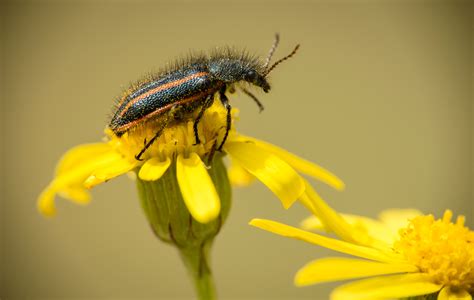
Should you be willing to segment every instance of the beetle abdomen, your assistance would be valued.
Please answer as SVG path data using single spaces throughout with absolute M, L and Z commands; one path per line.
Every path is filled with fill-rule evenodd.
M 169 110 L 175 104 L 185 103 L 195 101 L 201 99 L 210 93 L 214 93 L 213 85 L 215 85 L 211 78 L 207 69 L 202 67 L 198 68 L 194 67 L 175 71 L 155 80 L 143 84 L 133 91 L 124 97 L 118 105 L 118 109 L 110 122 L 110 127 L 115 133 L 119 135 L 137 124 L 141 121 L 157 116 Z

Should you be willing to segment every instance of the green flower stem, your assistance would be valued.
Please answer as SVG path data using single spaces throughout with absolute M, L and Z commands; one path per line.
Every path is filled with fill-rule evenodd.
M 137 177 L 137 187 L 143 210 L 154 233 L 159 239 L 176 247 L 179 251 L 185 265 L 190 275 L 194 280 L 199 300 L 216 299 L 216 294 L 209 261 L 211 246 L 215 237 L 219 232 L 226 219 L 230 209 L 231 201 L 231 188 L 221 153 L 217 153 L 214 158 L 208 170 L 210 176 L 220 197 L 221 207 L 220 215 L 214 220 L 205 224 L 200 223 L 193 219 L 186 207 L 180 191 L 176 176 L 176 165 L 175 161 L 158 181 L 144 181 Z
M 194 282 L 197 294 L 197 298 L 201 300 L 211 300 L 216 299 L 216 294 L 214 282 L 212 274 L 209 266 L 208 259 L 208 253 L 211 247 L 211 242 L 203 244 L 200 248 L 193 247 L 195 248 L 180 249 L 180 253 L 183 261 L 187 269 L 189 274 Z

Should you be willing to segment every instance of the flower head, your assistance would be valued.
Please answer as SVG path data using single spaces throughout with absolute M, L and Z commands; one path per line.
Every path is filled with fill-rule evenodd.
M 56 194 L 80 204 L 87 204 L 90 200 L 88 189 L 130 171 L 135 171 L 141 181 L 158 181 L 172 166 L 183 199 L 187 208 L 194 219 L 201 223 L 207 223 L 217 218 L 221 209 L 220 198 L 205 162 L 210 165 L 216 151 L 216 147 L 223 138 L 226 126 L 226 110 L 218 100 L 206 110 L 198 126 L 198 131 L 201 143 L 195 145 L 195 137 L 193 127 L 195 116 L 186 121 L 175 122 L 167 126 L 159 137 L 142 155 L 143 161 L 139 161 L 135 157 L 143 148 L 147 141 L 155 135 L 159 124 L 152 121 L 127 132 L 119 137 L 107 129 L 105 142 L 78 146 L 68 151 L 63 157 L 57 167 L 55 177 L 39 197 L 38 208 L 43 214 L 49 216 L 55 213 L 54 199 Z M 338 189 L 342 189 L 344 185 L 337 177 L 320 167 L 272 145 L 259 140 L 241 135 L 232 129 L 222 151 L 230 156 L 234 165 L 262 182 L 278 196 L 286 209 L 305 191 L 304 181 L 297 171 L 314 177 Z M 233 122 L 236 116 L 233 112 Z
M 428 274 L 434 282 L 451 287 L 456 290 L 463 290 L 474 292 L 474 231 L 470 231 L 464 224 L 464 216 L 458 216 L 455 222 L 451 222 L 452 214 L 451 210 L 446 210 L 441 219 L 435 219 L 433 215 L 419 216 L 410 220 L 407 227 L 400 229 L 398 238 L 393 245 L 394 251 L 402 254 L 408 262 L 418 267 L 421 272 Z
M 438 299 L 471 299 L 474 292 L 474 232 L 464 226 L 464 217 L 460 216 L 452 223 L 452 212 L 447 210 L 441 219 L 435 219 L 433 215 L 423 215 L 415 210 L 391 210 L 383 212 L 378 220 L 352 215 L 340 215 L 323 203 L 313 190 L 306 206 L 313 211 L 318 207 L 318 217 L 314 216 L 302 222 L 302 227 L 308 230 L 324 230 L 336 233 L 341 239 L 336 239 L 268 220 L 256 219 L 250 221 L 252 225 L 286 237 L 295 238 L 360 258 L 325 258 L 312 261 L 297 272 L 295 279 L 296 285 L 301 286 L 332 281 L 371 277 L 340 286 L 332 292 L 331 299 L 389 299 L 438 294 Z

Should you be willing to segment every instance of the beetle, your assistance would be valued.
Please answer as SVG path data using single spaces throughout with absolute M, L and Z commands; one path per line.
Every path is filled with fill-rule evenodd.
M 206 55 L 192 56 L 159 73 L 127 90 L 117 104 L 115 112 L 109 124 L 109 128 L 119 137 L 126 132 L 151 120 L 160 120 L 160 125 L 152 139 L 144 142 L 144 148 L 134 157 L 138 160 L 161 134 L 163 130 L 172 120 L 181 121 L 198 110 L 199 112 L 194 120 L 193 127 L 196 144 L 200 143 L 198 132 L 198 124 L 204 113 L 212 104 L 217 93 L 227 112 L 226 125 L 226 132 L 217 150 L 221 150 L 227 138 L 231 125 L 231 106 L 226 95 L 227 91 L 234 88 L 234 84 L 243 81 L 260 88 L 267 94 L 270 90 L 270 85 L 267 80 L 267 76 L 277 65 L 293 56 L 299 48 L 298 43 L 291 53 L 269 66 L 270 61 L 279 43 L 279 35 L 276 33 L 274 42 L 266 58 L 263 62 L 257 58 L 250 56 L 244 52 L 239 53 L 229 48 Z M 242 91 L 254 100 L 262 112 L 264 106 L 251 92 L 242 87 Z

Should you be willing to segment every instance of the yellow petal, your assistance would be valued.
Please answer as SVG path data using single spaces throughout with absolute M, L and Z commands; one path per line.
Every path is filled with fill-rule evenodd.
M 133 161 L 133 162 L 123 158 L 116 152 L 111 152 L 103 156 L 101 164 L 94 168 L 91 175 L 86 178 L 84 182 L 84 187 L 89 189 L 99 184 L 126 173 L 136 167 L 137 162 Z
M 391 231 L 391 235 L 398 238 L 398 233 L 401 228 L 405 228 L 409 224 L 409 220 L 414 218 L 423 214 L 421 211 L 414 209 L 389 209 L 382 211 L 379 215 L 379 220 Z
M 140 179 L 147 181 L 154 181 L 159 179 L 166 171 L 170 165 L 171 163 L 170 159 L 167 157 L 165 161 L 161 161 L 157 158 L 153 158 L 146 161 L 140 169 L 139 173 L 138 175 Z
M 369 241 L 368 244 L 377 247 L 390 248 L 398 237 L 398 232 L 394 232 L 388 227 L 383 223 L 377 220 L 361 216 L 351 215 L 346 219 L 349 223 L 353 222 L 352 225 L 362 231 L 365 231 L 369 237 Z
M 324 224 L 315 216 L 310 216 L 301 221 L 300 223 L 300 227 L 305 230 L 310 231 L 319 231 L 324 230 L 329 231 L 329 229 L 325 228 Z
M 346 221 L 341 215 L 334 210 L 318 195 L 307 181 L 305 181 L 306 187 L 305 192 L 300 199 L 301 203 L 315 215 L 321 222 L 326 230 L 334 232 L 337 235 L 343 240 L 365 246 L 378 249 L 384 252 L 390 251 L 393 260 L 400 260 L 400 255 L 391 251 L 391 245 L 384 241 L 371 236 L 372 231 L 362 226 L 355 226 Z M 380 229 L 381 226 L 372 228 L 374 231 Z
M 404 298 L 434 293 L 440 290 L 442 286 L 432 283 L 429 277 L 419 273 L 412 274 L 394 275 L 366 279 L 346 284 L 335 289 L 331 295 L 331 300 L 345 300 L 349 299 L 353 300 L 382 299 Z
M 47 186 L 49 187 L 45 188 L 38 198 L 37 205 L 39 212 L 45 216 L 50 217 L 55 215 L 56 214 L 56 210 L 54 200 L 54 198 L 56 191 L 52 186 Z
M 247 186 L 251 184 L 255 181 L 255 177 L 247 171 L 235 161 L 232 161 L 228 169 L 228 175 L 230 182 L 232 186 Z
M 227 142 L 224 147 L 226 152 L 230 154 L 234 160 L 266 185 L 281 201 L 285 208 L 289 208 L 301 195 L 304 191 L 304 183 L 300 175 L 294 169 L 281 159 L 250 142 Z
M 343 253 L 352 255 L 363 258 L 384 262 L 392 262 L 393 260 L 390 256 L 383 252 L 377 250 L 330 238 L 309 232 L 274 221 L 261 219 L 253 219 L 249 224 L 267 231 L 286 237 L 297 239 Z
M 184 201 L 191 215 L 200 223 L 207 223 L 215 219 L 220 214 L 220 200 L 214 185 L 210 177 L 204 164 L 196 153 L 191 153 L 189 158 L 185 158 L 181 155 L 178 156 L 176 166 L 177 178 Z
M 373 239 L 379 240 L 380 244 L 384 244 L 383 248 L 387 248 L 390 247 L 398 236 L 398 233 L 394 234 L 385 224 L 377 220 L 367 217 L 350 214 L 342 214 L 341 212 L 340 216 L 350 225 L 357 230 L 361 232 L 365 232 Z M 332 231 L 328 228 L 326 228 L 322 222 L 315 216 L 310 216 L 302 221 L 300 226 L 305 230 L 314 231 L 319 231 L 324 230 L 330 232 Z
M 50 216 L 55 214 L 54 199 L 55 193 L 60 193 L 76 203 L 85 204 L 90 200 L 90 197 L 84 189 L 84 182 L 96 169 L 103 168 L 118 159 L 123 160 L 121 156 L 115 152 L 112 148 L 103 144 L 91 144 L 78 146 L 69 151 L 64 155 L 57 168 L 57 175 L 39 197 L 38 202 L 38 208 L 42 214 Z
M 397 263 L 384 263 L 348 258 L 325 258 L 312 261 L 299 270 L 295 277 L 295 284 L 298 286 L 302 286 L 324 282 L 351 279 L 370 276 L 392 274 L 410 272 L 417 272 L 418 268 L 412 265 Z
M 362 226 L 368 230 L 370 228 L 374 226 L 379 226 L 383 224 L 377 220 L 362 216 L 350 214 L 338 213 L 346 222 L 352 226 Z M 302 221 L 300 226 L 306 230 L 330 230 L 324 227 L 323 223 L 315 216 L 310 216 Z
M 313 214 L 319 218 L 326 228 L 333 232 L 345 241 L 359 243 L 362 239 L 365 243 L 368 238 L 367 236 L 363 236 L 352 226 L 348 223 L 319 196 L 314 190 L 308 182 L 304 181 L 306 186 L 305 193 L 301 196 L 301 200 L 302 204 L 306 206 Z
M 274 154 L 282 159 L 298 171 L 305 174 L 310 176 L 327 184 L 338 190 L 343 190 L 345 187 L 345 185 L 341 179 L 327 170 L 311 162 L 301 158 L 283 149 L 269 143 L 250 137 L 245 136 L 241 136 L 241 140 L 246 140 L 254 142 L 258 146 Z
M 113 151 L 109 144 L 103 143 L 95 143 L 91 144 L 87 144 L 79 145 L 69 150 L 63 155 L 56 168 L 56 174 L 61 174 L 68 171 L 68 170 L 76 168 L 81 165 L 85 161 L 90 161 L 92 158 L 97 157 L 107 152 Z
M 465 290 L 461 290 L 456 292 L 452 291 L 449 287 L 444 287 L 440 292 L 437 299 L 440 300 L 472 300 L 472 296 Z
M 65 189 L 58 192 L 59 195 L 64 198 L 75 202 L 78 204 L 88 204 L 90 201 L 91 197 L 89 192 L 82 187 L 75 187 L 73 188 L 65 188 Z
M 75 163 L 75 166 L 57 175 L 53 182 L 57 190 L 59 191 L 65 188 L 73 186 L 78 187 L 82 186 L 83 182 L 92 174 L 97 171 L 102 169 L 106 169 L 110 166 L 114 166 L 116 162 L 125 161 L 121 156 L 121 155 L 112 150 L 109 152 L 105 152 L 100 155 L 92 157 L 85 157 L 81 160 Z M 128 163 L 130 164 L 136 164 L 135 163 Z

